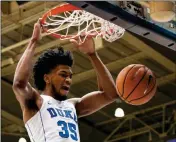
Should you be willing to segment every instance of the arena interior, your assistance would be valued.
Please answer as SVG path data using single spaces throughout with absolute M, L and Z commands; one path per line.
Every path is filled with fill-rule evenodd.
M 70 3 L 105 19 L 126 29 L 126 31 L 123 37 L 111 43 L 99 38 L 95 42 L 98 54 L 113 76 L 114 80 L 122 69 L 128 65 L 133 64 L 143 64 L 150 68 L 155 73 L 157 80 L 157 91 L 154 97 L 146 104 L 139 106 L 133 106 L 126 103 L 119 98 L 112 104 L 89 116 L 85 117 L 79 119 L 79 127 L 81 142 L 176 142 L 176 54 L 176 16 L 172 17 L 169 21 L 162 22 L 158 22 L 151 18 L 151 12 L 153 7 L 150 7 L 150 2 L 118 1 L 109 2 L 109 1 L 96 2 L 70 1 Z M 13 79 L 16 66 L 27 45 L 30 40 L 32 34 L 34 23 L 48 10 L 58 5 L 65 3 L 64 1 L 51 2 L 37 1 L 3 1 L 1 4 L 1 138 L 2 142 L 18 142 L 19 138 L 23 137 L 30 142 L 22 120 L 22 113 L 19 105 L 12 90 Z M 54 48 L 60 45 L 64 47 L 64 49 L 73 51 L 75 61 L 73 69 L 73 83 L 68 97 L 81 97 L 86 94 L 97 89 L 96 74 L 90 62 L 86 56 L 79 52 L 73 50 L 73 47 L 69 40 L 62 40 L 49 36 L 44 36 L 38 43 L 35 52 L 34 61 L 45 49 Z M 120 118 L 114 116 L 115 110 L 120 107 L 124 110 L 125 116 Z M 164 6 L 165 10 L 175 11 L 176 7 L 176 3 L 171 1 L 175 10 L 167 8 L 168 1 Z M 33 85 L 33 80 L 31 77 L 30 81 Z M 71 32 L 75 32 L 74 27 Z

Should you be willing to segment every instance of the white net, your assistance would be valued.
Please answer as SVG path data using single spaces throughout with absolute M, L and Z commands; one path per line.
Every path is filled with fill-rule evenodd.
M 92 36 L 96 37 L 101 36 L 101 37 L 109 42 L 112 42 L 122 37 L 125 31 L 126 30 L 122 28 L 99 17 L 85 11 L 81 10 L 75 10 L 72 12 L 67 11 L 63 13 L 61 14 L 63 15 L 54 15 L 48 16 L 43 26 L 48 29 L 48 31 L 47 29 L 48 34 L 54 33 L 58 35 L 60 35 L 60 39 L 68 39 L 75 38 L 79 40 L 78 42 L 81 43 L 83 43 L 88 36 Z

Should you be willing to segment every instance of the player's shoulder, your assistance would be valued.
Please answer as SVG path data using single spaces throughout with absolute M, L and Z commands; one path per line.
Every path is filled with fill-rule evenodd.
M 81 98 L 71 98 L 67 100 L 67 102 L 72 103 L 74 105 L 75 105 L 81 101 Z
M 41 94 L 40 93 L 41 98 L 45 100 L 49 100 L 54 99 L 52 97 L 47 95 Z

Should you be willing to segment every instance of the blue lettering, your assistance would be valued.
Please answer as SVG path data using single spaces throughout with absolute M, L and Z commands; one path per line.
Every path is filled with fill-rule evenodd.
M 71 117 L 71 112 L 73 111 L 68 110 L 64 110 L 65 114 L 65 117 L 73 119 L 72 115 Z
M 49 113 L 51 117 L 51 118 L 59 116 L 68 118 L 74 120 L 77 124 L 77 115 L 73 112 L 70 110 L 64 110 L 56 108 L 48 108 L 47 110 Z
M 56 111 L 52 108 L 49 108 L 47 109 L 50 114 L 51 118 L 58 116 L 57 115 Z
M 63 111 L 60 109 L 58 109 L 56 108 L 57 111 L 60 116 L 64 117 Z
M 68 123 L 68 126 L 71 133 L 70 134 L 71 138 L 76 141 L 78 140 L 76 130 L 76 125 L 72 123 Z
M 58 121 L 57 123 L 60 128 L 61 126 L 62 131 L 59 132 L 60 137 L 64 138 L 68 138 L 70 136 L 74 141 L 78 141 L 78 138 L 76 129 L 76 125 L 72 123 L 67 123 L 64 121 Z

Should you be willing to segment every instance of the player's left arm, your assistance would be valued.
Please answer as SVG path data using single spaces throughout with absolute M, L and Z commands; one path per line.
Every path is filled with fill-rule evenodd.
M 82 52 L 88 55 L 89 58 L 92 63 L 97 74 L 98 78 L 99 85 L 101 85 L 101 89 L 103 90 L 92 92 L 86 95 L 79 99 L 77 99 L 77 101 L 75 104 L 78 116 L 83 116 L 88 115 L 94 112 L 111 103 L 115 101 L 118 97 L 118 96 L 113 78 L 109 71 L 103 63 L 99 57 L 97 52 L 95 50 L 94 43 L 93 39 L 88 39 L 83 44 L 78 46 L 78 49 Z M 76 43 L 74 40 L 73 42 L 76 44 Z
M 99 110 L 109 104 L 115 101 L 116 98 L 112 99 L 114 98 L 109 98 L 107 94 L 104 93 L 106 92 L 100 91 L 96 91 L 89 93 L 85 95 L 81 98 L 73 98 L 68 100 L 73 103 L 74 105 L 75 103 L 75 107 L 77 112 L 78 117 L 81 117 L 89 115 Z

